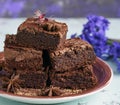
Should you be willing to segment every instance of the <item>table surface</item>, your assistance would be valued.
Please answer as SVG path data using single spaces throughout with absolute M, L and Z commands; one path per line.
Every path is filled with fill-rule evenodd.
M 110 85 L 103 90 L 96 94 L 80 99 L 70 102 L 66 103 L 56 104 L 57 105 L 120 105 L 120 74 L 118 73 L 117 72 L 116 65 L 111 61 L 106 61 L 110 66 L 112 69 L 114 73 L 112 81 Z M 26 18 L 9 19 L 2 19 L 1 17 L 0 22 L 0 51 L 3 51 L 5 35 L 8 34 L 15 34 L 17 32 L 17 28 L 25 19 Z M 86 22 L 86 19 L 82 18 L 78 19 L 60 19 L 57 18 L 56 20 L 63 22 L 66 22 L 68 26 L 69 32 L 68 30 L 67 38 L 69 38 L 71 34 L 75 33 L 80 34 L 83 28 L 83 24 L 87 23 Z M 106 33 L 109 38 L 118 39 L 120 39 L 120 31 L 119 27 L 120 23 L 120 19 L 109 19 L 109 20 L 111 24 L 107 33 Z M 27 105 L 29 104 L 21 103 L 17 102 L 2 98 L 1 96 L 0 98 L 0 105 Z

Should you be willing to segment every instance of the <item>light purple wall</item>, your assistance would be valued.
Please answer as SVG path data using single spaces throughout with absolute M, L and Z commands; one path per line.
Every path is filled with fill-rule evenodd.
M 48 17 L 85 17 L 86 15 L 93 14 L 98 15 L 102 15 L 106 17 L 120 17 L 120 0 L 0 0 L 0 17 L 24 17 L 33 16 L 34 11 L 38 10 L 39 9 L 47 14 Z

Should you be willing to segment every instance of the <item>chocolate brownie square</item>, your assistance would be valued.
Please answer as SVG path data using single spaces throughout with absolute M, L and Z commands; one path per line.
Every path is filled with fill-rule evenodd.
M 42 51 L 37 51 L 31 48 L 16 47 L 6 48 L 6 46 L 4 50 L 5 60 L 5 67 L 10 69 L 13 70 L 13 69 L 20 70 L 26 70 L 24 69 L 33 70 L 38 70 L 42 69 L 43 62 L 42 57 Z
M 64 48 L 63 49 L 59 49 L 50 53 L 51 64 L 52 68 L 56 71 L 66 71 L 76 68 L 76 69 L 85 65 L 86 65 L 90 64 L 89 65 L 94 63 L 96 56 L 94 52 L 93 47 L 88 43 L 87 42 L 82 40 L 83 39 L 76 38 L 74 39 L 70 39 L 66 40 L 64 44 Z
M 66 38 L 66 34 L 68 29 L 67 30 L 67 25 L 64 23 L 57 22 L 53 20 L 43 21 L 42 22 L 37 18 L 29 18 L 18 27 L 17 36 L 16 38 L 18 43 L 19 43 L 27 47 L 32 47 L 37 49 L 52 50 L 56 49 L 62 46 Z
M 21 88 L 29 88 L 38 89 L 42 89 L 46 87 L 46 84 L 48 76 L 47 77 L 47 72 L 43 71 L 35 71 L 37 72 L 31 71 L 31 73 L 28 69 L 28 71 L 20 72 L 22 71 L 17 71 L 17 74 L 19 74 L 19 82 L 20 80 L 19 84 Z
M 28 70 L 38 70 L 42 69 L 43 63 L 42 55 L 42 51 L 40 49 L 39 51 L 32 48 L 29 48 L 23 47 L 18 44 L 16 40 L 16 36 L 14 35 L 7 35 L 5 42 L 4 52 L 5 62 L 5 68 L 12 70 L 14 69 L 23 70 L 27 69 Z
M 20 70 L 16 70 L 16 72 L 15 70 L 9 78 L 8 75 L 3 75 L 5 76 L 0 77 L 0 84 L 1 82 L 0 87 L 0 89 L 4 90 L 8 92 L 14 92 L 16 89 L 25 88 L 42 89 L 44 89 L 46 86 L 47 78 L 48 80 L 47 72 L 43 71 L 38 71 L 34 72 L 36 71 L 31 71 L 31 72 L 28 70 L 24 70 L 24 72 Z
M 93 71 L 93 69 L 92 65 L 86 65 L 86 66 L 78 68 L 78 69 L 75 68 L 68 72 L 69 71 L 61 72 L 57 72 L 53 70 L 52 72 L 53 72 L 51 75 L 51 85 L 57 87 L 59 87 L 65 89 L 65 88 L 68 89 L 81 89 L 83 90 L 94 87 L 97 83 L 97 79 Z

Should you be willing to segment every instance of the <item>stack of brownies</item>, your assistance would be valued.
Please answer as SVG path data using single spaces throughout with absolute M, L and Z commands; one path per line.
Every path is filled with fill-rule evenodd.
M 17 34 L 15 35 L 6 35 L 5 45 L 4 50 L 4 71 L 6 71 L 8 77 L 9 83 L 2 87 L 6 87 L 6 91 L 10 92 L 14 92 L 16 94 L 21 94 L 26 92 L 30 93 L 30 90 L 33 94 L 34 92 L 32 91 L 37 91 L 37 95 L 36 93 L 35 96 L 40 95 L 47 95 L 51 96 L 49 93 L 51 89 L 55 90 L 59 89 L 60 91 L 65 90 L 71 90 L 70 92 L 76 92 L 72 90 L 84 90 L 94 87 L 97 83 L 97 79 L 93 71 L 93 67 L 92 66 L 94 63 L 96 58 L 95 54 L 91 45 L 84 41 L 78 38 L 70 39 L 66 39 L 66 34 L 68 30 L 67 25 L 64 23 L 57 22 L 54 20 L 44 19 L 46 20 L 42 21 L 38 18 L 28 18 L 26 21 L 21 24 L 18 28 Z M 58 95 L 58 94 L 52 94 L 52 97 L 54 95 Z M 38 95 L 38 91 L 42 93 L 39 93 Z M 60 94 L 59 95 L 63 95 L 64 94 Z

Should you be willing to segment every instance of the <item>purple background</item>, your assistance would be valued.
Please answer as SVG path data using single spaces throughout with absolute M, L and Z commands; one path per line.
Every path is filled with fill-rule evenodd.
M 39 9 L 40 10 L 46 13 L 48 17 L 84 17 L 90 14 L 101 15 L 107 17 L 114 17 L 119 18 L 120 16 L 120 0 L 0 0 L 0 17 L 26 17 L 33 16 L 35 11 Z

